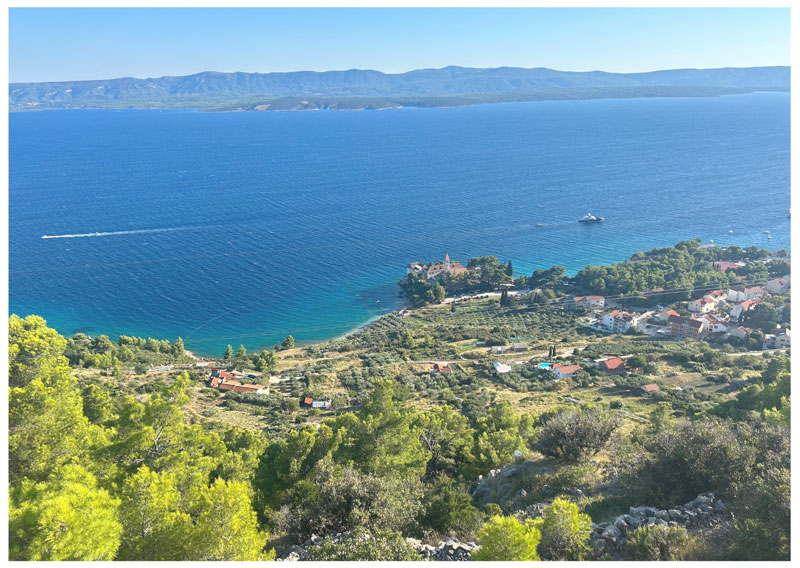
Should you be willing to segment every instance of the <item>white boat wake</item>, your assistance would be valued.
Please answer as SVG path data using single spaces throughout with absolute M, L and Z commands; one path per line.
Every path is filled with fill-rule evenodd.
M 153 233 L 170 232 L 194 229 L 198 227 L 176 227 L 174 228 L 146 229 L 108 232 L 100 232 L 77 234 L 51 235 L 42 235 L 41 238 L 44 239 L 79 238 L 115 236 L 121 235 L 140 234 Z

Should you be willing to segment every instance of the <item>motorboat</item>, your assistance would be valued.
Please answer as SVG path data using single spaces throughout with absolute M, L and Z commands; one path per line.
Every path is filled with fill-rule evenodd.
M 596 217 L 591 214 L 592 213 L 587 213 L 587 215 L 578 220 L 581 223 L 600 223 L 604 222 L 604 218 L 602 217 Z

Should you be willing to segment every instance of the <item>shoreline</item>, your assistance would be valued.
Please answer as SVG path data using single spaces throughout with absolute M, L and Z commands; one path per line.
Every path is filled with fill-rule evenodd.
M 359 323 L 354 325 L 345 332 L 323 338 L 304 340 L 296 340 L 297 347 L 303 347 L 323 344 L 329 342 L 347 338 L 357 332 L 367 328 L 384 318 L 404 309 L 413 310 L 417 309 L 404 298 L 386 313 L 374 315 Z M 214 360 L 219 354 L 191 344 L 191 339 L 186 344 L 186 351 L 190 357 L 200 360 Z M 441 303 L 445 305 L 462 300 L 485 296 L 490 297 L 500 297 L 500 292 L 493 291 L 446 297 Z M 95 332 L 99 335 L 109 335 L 102 333 L 98 333 L 94 327 L 75 328 L 71 331 L 60 331 L 57 327 L 53 327 L 65 338 L 71 337 L 80 330 L 84 333 L 94 336 L 91 332 Z M 273 349 L 277 343 L 270 343 L 248 348 L 248 351 L 256 352 L 265 349 Z M 531 290 L 509 290 L 509 295 L 524 295 Z M 37 315 L 44 318 L 51 325 L 48 318 L 41 314 L 33 312 L 29 314 L 21 315 L 13 310 L 9 313 L 16 313 L 22 317 L 29 315 Z M 717 242 L 718 246 L 729 246 L 733 243 L 723 243 Z M 591 262 L 583 266 L 592 266 Z M 788 258 L 792 258 L 790 252 Z
M 649 99 L 714 98 L 742 95 L 791 93 L 791 90 L 770 90 L 760 89 L 754 90 L 739 88 L 725 93 L 722 89 L 717 92 L 640 94 L 604 96 L 600 95 L 572 96 L 510 97 L 506 100 L 465 100 L 460 103 L 453 103 L 452 98 L 476 96 L 466 95 L 440 96 L 451 100 L 442 104 L 427 104 L 406 100 L 401 103 L 378 107 L 369 105 L 349 107 L 345 106 L 337 107 L 336 97 L 331 97 L 330 101 L 317 102 L 321 106 L 300 108 L 256 108 L 256 106 L 268 106 L 272 103 L 262 103 L 251 108 L 245 106 L 228 107 L 223 99 L 220 105 L 199 106 L 175 104 L 171 105 L 159 106 L 157 100 L 150 101 L 150 106 L 127 105 L 113 106 L 53 106 L 9 107 L 8 113 L 17 113 L 65 110 L 130 110 L 145 111 L 182 110 L 202 113 L 273 112 L 356 111 L 386 111 L 408 109 L 448 109 L 503 104 L 566 101 Z M 293 96 L 274 99 L 272 104 L 285 98 L 299 98 Z M 708 89 L 721 89 L 713 86 Z M 351 97 L 341 97 L 347 100 Z

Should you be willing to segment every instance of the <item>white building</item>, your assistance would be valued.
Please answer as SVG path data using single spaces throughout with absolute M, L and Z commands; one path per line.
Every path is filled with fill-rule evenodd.
M 737 303 L 749 300 L 758 299 L 763 297 L 763 289 L 759 286 L 746 287 L 742 286 L 736 286 L 728 289 L 728 302 Z
M 746 300 L 739 303 L 732 307 L 730 311 L 730 317 L 738 321 L 741 317 L 744 312 L 749 310 L 756 305 L 763 302 L 759 299 L 754 300 Z
M 703 315 L 703 318 L 707 323 L 705 327 L 711 333 L 724 332 L 728 330 L 730 323 L 730 316 L 721 312 L 714 312 Z
M 646 323 L 646 319 L 651 315 L 651 311 L 643 314 L 631 313 L 619 310 L 614 310 L 603 315 L 602 322 L 603 326 L 610 331 L 618 333 L 625 333 L 632 328 L 641 329 Z
M 775 334 L 766 334 L 762 349 L 779 349 L 790 348 L 791 340 L 791 329 L 782 328 L 782 329 L 775 330 Z
M 574 303 L 576 308 L 588 309 L 595 308 L 603 308 L 605 304 L 605 300 L 603 296 L 592 295 L 594 296 L 574 296 Z
M 693 300 L 688 302 L 687 307 L 688 311 L 694 313 L 699 313 L 704 314 L 713 311 L 716 307 L 717 303 L 712 298 L 704 297 L 699 299 Z
M 508 365 L 498 362 L 497 362 L 492 365 L 498 374 L 502 374 L 509 373 L 512 369 L 512 367 Z
M 551 371 L 555 374 L 556 379 L 559 380 L 569 377 L 581 369 L 580 365 L 561 365 L 560 363 L 556 363 L 551 367 Z

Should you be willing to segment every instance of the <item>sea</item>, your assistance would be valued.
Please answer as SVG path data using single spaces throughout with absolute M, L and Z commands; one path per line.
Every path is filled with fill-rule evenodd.
M 408 263 L 491 255 L 511 261 L 516 275 L 560 263 L 571 275 L 584 266 L 620 262 L 636 252 L 696 237 L 720 245 L 760 246 L 775 250 L 790 247 L 790 94 L 755 93 L 711 98 L 662 98 L 532 102 L 452 108 L 297 112 L 205 112 L 194 110 L 74 110 L 10 113 L 9 252 L 9 313 L 40 315 L 62 334 L 125 335 L 184 340 L 188 349 L 202 355 L 220 355 L 227 344 L 255 350 L 274 345 L 290 334 L 301 344 L 343 335 L 400 306 L 398 282 Z M 589 213 L 606 218 L 603 224 L 583 225 L 576 220 Z

